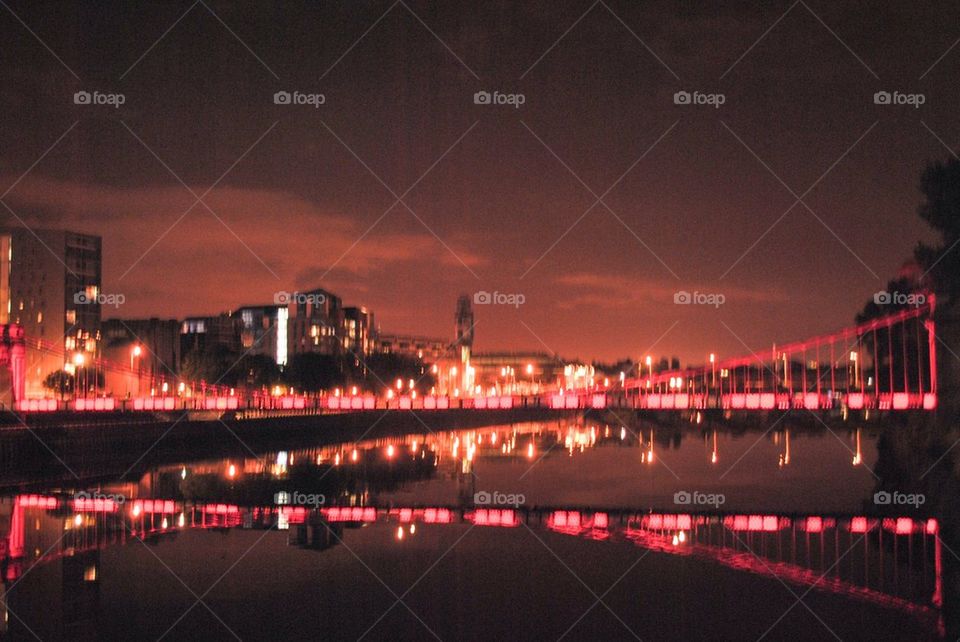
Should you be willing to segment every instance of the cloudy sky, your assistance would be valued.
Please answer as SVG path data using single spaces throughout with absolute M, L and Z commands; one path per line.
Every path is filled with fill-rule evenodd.
M 523 306 L 477 306 L 477 349 L 537 349 L 586 358 L 673 354 L 698 362 L 710 351 L 731 355 L 847 326 L 864 301 L 885 284 L 927 232 L 916 216 L 918 176 L 924 164 L 959 149 L 960 7 L 941 3 L 746 2 L 742 3 L 514 2 L 185 2 L 164 3 L 53 3 L 10 1 L 1 11 L 0 212 L 7 226 L 66 227 L 104 237 L 104 290 L 127 295 L 117 317 L 183 316 L 272 301 L 275 291 L 323 287 L 373 309 L 384 331 L 452 336 L 456 295 L 481 291 L 523 295 Z M 675 305 L 677 291 L 723 294 L 722 306 Z M 274 104 L 277 91 L 323 94 L 323 105 Z M 477 91 L 522 94 L 523 105 L 474 104 Z M 123 105 L 74 104 L 77 91 L 122 95 Z M 920 106 L 874 104 L 877 91 L 894 93 Z M 674 104 L 681 90 L 714 104 Z

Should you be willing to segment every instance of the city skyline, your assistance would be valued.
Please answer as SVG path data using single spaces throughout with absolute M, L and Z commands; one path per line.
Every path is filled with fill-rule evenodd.
M 13 3 L 2 26 L 8 69 L 32 69 L 11 74 L 3 106 L 17 117 L 2 125 L 4 224 L 70 228 L 104 237 L 104 291 L 126 295 L 119 317 L 186 317 L 230 309 L 235 302 L 271 301 L 273 292 L 323 286 L 371 308 L 392 332 L 444 337 L 449 331 L 448 302 L 464 291 L 523 295 L 524 304 L 477 306 L 480 350 L 534 350 L 607 361 L 654 351 L 701 363 L 708 353 L 735 354 L 845 325 L 931 234 L 916 215 L 919 176 L 926 163 L 952 155 L 956 135 L 946 117 L 957 98 L 955 37 L 939 6 L 884 7 L 872 22 L 850 21 L 851 8 L 798 4 L 762 9 L 636 7 L 598 4 L 544 11 L 491 4 L 463 18 L 456 7 L 393 6 L 296 8 L 272 14 L 273 30 L 258 22 L 256 11 L 210 5 L 62 12 Z M 672 300 L 677 291 L 723 294 L 723 307 L 677 307 Z M 875 103 L 876 92 L 924 96 L 921 105 Z M 477 92 L 525 96 L 522 103 L 475 103 Z M 276 93 L 323 95 L 323 103 L 284 104 Z M 96 104 L 96 93 L 123 96 L 122 104 Z M 723 104 L 695 104 L 699 95 L 724 95 Z M 588 73 L 571 73 L 584 57 L 593 61 Z M 92 104 L 75 103 L 76 92 L 92 94 Z M 485 32 L 502 34 L 495 47 Z M 136 18 L 136 32 L 120 27 Z

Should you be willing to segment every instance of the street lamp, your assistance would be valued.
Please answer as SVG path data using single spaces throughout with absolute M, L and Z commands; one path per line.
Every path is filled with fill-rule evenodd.
M 85 360 L 85 356 L 80 352 L 76 352 L 73 357 L 73 363 L 75 367 L 75 372 L 77 373 L 75 376 L 75 383 L 79 376 L 79 370 L 83 367 Z M 83 385 L 84 397 L 86 394 L 86 369 L 84 369 L 84 378 Z
M 138 384 L 137 389 L 138 397 L 141 393 L 141 375 L 142 371 L 140 358 L 142 354 L 142 347 L 138 344 L 131 349 L 131 372 L 133 369 L 133 363 L 134 359 L 137 359 L 137 378 Z

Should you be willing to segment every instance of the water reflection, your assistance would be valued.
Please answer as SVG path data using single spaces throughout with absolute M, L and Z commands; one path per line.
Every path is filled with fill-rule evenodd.
M 281 537 L 288 548 L 321 553 L 364 546 L 398 558 L 445 531 L 460 533 L 466 528 L 515 534 L 505 541 L 478 534 L 498 554 L 528 532 L 561 536 L 586 546 L 605 546 L 618 557 L 624 545 L 680 560 L 695 574 L 712 575 L 711 568 L 729 569 L 749 583 L 766 578 L 837 600 L 838 611 L 852 602 L 908 618 L 907 630 L 930 636 L 942 630 L 944 553 L 938 517 L 898 506 L 886 512 L 869 501 L 878 484 L 870 469 L 877 464 L 876 434 L 856 426 L 845 434 L 816 432 L 791 426 L 765 433 L 735 433 L 718 426 L 701 426 L 689 433 L 671 426 L 634 428 L 579 420 L 496 426 L 481 429 L 366 440 L 218 460 L 186 461 L 153 469 L 137 481 L 100 484 L 95 488 L 47 488 L 0 498 L 4 626 L 23 636 L 48 617 L 57 623 L 52 637 L 92 637 L 105 627 L 116 632 L 115 616 L 101 607 L 101 586 L 121 583 L 134 546 L 169 547 L 188 536 L 196 565 L 219 550 L 216 535 L 261 531 L 268 542 Z M 477 491 L 512 493 L 525 499 L 517 505 L 476 505 Z M 676 497 L 691 493 L 727 494 L 724 504 L 712 509 Z M 51 592 L 60 596 L 61 612 L 50 614 L 44 607 Z M 379 534 L 374 543 L 361 537 L 364 532 Z
M 71 627 L 79 623 L 71 613 L 93 613 L 97 607 L 97 587 L 102 580 L 99 561 L 101 550 L 139 540 L 156 545 L 187 530 L 224 531 L 232 529 L 288 531 L 287 544 L 320 552 L 350 539 L 345 531 L 378 524 L 394 531 L 397 544 L 422 533 L 422 529 L 469 524 L 477 527 L 545 529 L 568 536 L 603 542 L 626 542 L 658 553 L 683 556 L 716 564 L 747 574 L 775 578 L 792 585 L 898 611 L 915 619 L 931 630 L 941 627 L 938 608 L 942 605 L 942 549 L 935 518 L 754 514 L 729 514 L 714 512 L 656 513 L 636 511 L 592 511 L 582 508 L 535 510 L 521 508 L 336 506 L 311 508 L 300 506 L 242 506 L 226 503 L 197 503 L 174 499 L 137 499 L 125 504 L 107 499 L 65 499 L 50 495 L 22 495 L 12 498 L 9 545 L 3 564 L 4 587 L 16 586 L 35 566 L 62 563 L 62 594 L 72 596 L 63 617 Z M 7 590 L 12 611 L 19 609 L 17 592 Z

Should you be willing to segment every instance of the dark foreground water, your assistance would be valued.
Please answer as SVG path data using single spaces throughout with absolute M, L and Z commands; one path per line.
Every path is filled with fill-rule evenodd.
M 0 500 L 5 635 L 13 639 L 403 639 L 884 640 L 938 639 L 941 626 L 942 568 L 952 555 L 939 539 L 939 522 L 909 493 L 874 496 L 879 488 L 877 435 L 868 430 L 789 430 L 784 426 L 734 434 L 693 424 L 680 428 L 632 428 L 579 421 L 559 421 L 414 436 L 306 450 L 258 453 L 223 461 L 191 461 L 152 470 L 141 478 L 23 490 Z

